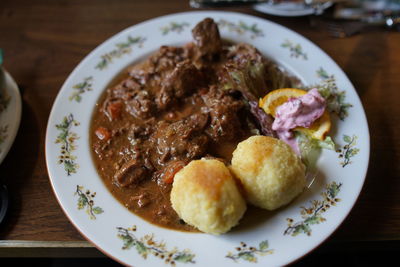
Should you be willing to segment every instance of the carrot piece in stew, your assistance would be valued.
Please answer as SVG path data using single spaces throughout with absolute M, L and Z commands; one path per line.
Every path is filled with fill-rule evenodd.
M 111 134 L 109 130 L 107 128 L 103 127 L 98 127 L 100 128 L 96 129 L 95 133 L 98 138 L 99 139 L 103 141 L 107 141 L 111 138 Z
M 185 166 L 185 163 L 182 161 L 177 161 L 170 164 L 169 165 L 163 176 L 163 181 L 168 184 L 174 183 L 173 182 L 175 174 Z
M 113 120 L 118 119 L 120 117 L 122 108 L 122 102 L 109 102 L 107 106 L 107 112 L 110 119 Z

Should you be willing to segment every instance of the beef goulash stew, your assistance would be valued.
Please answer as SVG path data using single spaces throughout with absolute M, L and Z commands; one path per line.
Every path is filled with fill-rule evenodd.
M 187 231 L 197 231 L 192 227 L 185 224 L 172 209 L 170 201 L 170 192 L 174 176 L 177 172 L 192 160 L 207 157 L 217 158 L 226 162 L 230 161 L 234 150 L 239 142 L 255 134 L 273 135 L 270 126 L 272 119 L 258 107 L 258 98 L 269 90 L 281 87 L 291 87 L 293 79 L 283 72 L 271 61 L 263 57 L 257 49 L 246 43 L 234 44 L 221 40 L 217 24 L 212 19 L 208 18 L 199 23 L 192 31 L 194 41 L 181 47 L 163 46 L 147 59 L 128 68 L 105 92 L 98 101 L 91 124 L 91 147 L 96 167 L 100 176 L 113 195 L 131 211 L 152 223 L 169 228 Z

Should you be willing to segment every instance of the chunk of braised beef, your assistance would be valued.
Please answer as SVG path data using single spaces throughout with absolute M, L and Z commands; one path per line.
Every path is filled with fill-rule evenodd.
M 160 91 L 157 94 L 155 100 L 156 105 L 159 110 L 163 110 L 167 108 L 169 106 L 173 104 L 176 100 L 174 97 L 174 94 L 172 88 L 166 87 L 162 87 Z
M 175 96 L 179 98 L 190 95 L 199 87 L 204 85 L 204 82 L 202 72 L 196 68 L 193 64 L 188 61 L 183 62 L 179 63 L 169 77 L 165 80 L 165 86 L 174 88 Z
M 204 115 L 202 120 L 198 121 L 190 120 L 191 119 L 182 121 L 175 125 L 175 137 L 170 144 L 170 148 L 169 150 L 172 158 L 184 158 L 189 160 L 198 158 L 202 156 L 206 151 L 209 141 L 209 139 L 206 134 L 203 133 L 203 128 L 205 127 L 206 117 L 208 121 L 208 116 Z
M 134 139 L 141 138 L 147 138 L 152 132 L 152 128 L 154 127 L 150 124 L 154 121 L 152 120 L 151 119 L 149 123 L 139 124 L 132 124 L 129 129 L 128 132 L 128 138 L 130 141 Z
M 241 131 L 241 125 L 240 120 L 236 113 L 237 112 L 232 111 L 228 105 L 222 106 L 217 106 L 210 111 L 211 117 L 211 127 L 207 129 L 207 132 L 214 141 L 218 142 L 221 140 L 228 140 L 226 141 L 234 140 L 236 136 L 240 135 Z
M 171 131 L 174 135 L 178 135 L 181 139 L 189 139 L 203 130 L 207 124 L 209 119 L 209 115 L 205 113 L 196 113 L 185 119 L 180 121 L 178 121 L 170 125 L 170 129 Z
M 140 90 L 142 88 L 143 84 L 139 82 L 138 81 L 137 79 L 133 78 L 129 78 L 127 79 L 122 82 L 122 86 L 125 88 L 136 90 Z
M 185 121 L 189 126 L 189 127 L 195 131 L 202 131 L 207 125 L 209 121 L 209 115 L 206 113 L 196 113 L 192 115 L 186 120 Z
M 144 166 L 142 161 L 134 158 L 124 163 L 121 167 L 121 168 L 116 171 L 114 175 L 114 179 L 118 184 L 118 185 L 122 187 L 126 187 L 132 185 L 137 185 L 149 175 L 149 170 Z
M 135 117 L 139 118 L 146 119 L 150 117 L 154 111 L 155 105 L 152 97 L 148 91 L 144 90 L 140 84 L 133 78 L 127 78 L 119 83 L 118 85 L 113 88 L 107 90 L 108 94 L 110 100 L 107 105 L 108 105 L 105 109 L 108 113 L 108 117 L 116 117 L 112 114 L 117 112 L 113 108 L 113 103 L 115 103 L 123 101 L 125 104 L 125 108 L 128 113 Z M 120 109 L 118 114 L 114 114 L 120 116 Z M 119 109 L 122 105 L 120 107 L 118 106 Z
M 198 23 L 192 31 L 192 35 L 194 39 L 196 46 L 197 46 L 201 56 L 204 56 L 210 59 L 216 54 L 220 52 L 222 47 L 222 43 L 219 32 L 217 24 L 211 18 L 207 18 L 202 21 Z
M 206 152 L 209 141 L 209 137 L 205 134 L 201 134 L 194 137 L 190 140 L 190 144 L 187 148 L 186 153 L 186 158 L 191 159 L 196 159 L 201 157 Z
M 207 94 L 202 95 L 205 105 L 207 106 L 210 117 L 210 126 L 206 130 L 207 134 L 216 142 L 221 141 L 229 141 L 234 139 L 242 134 L 242 129 L 240 113 L 244 112 L 245 104 L 240 100 L 235 99 L 234 97 L 227 92 L 220 90 L 214 86 L 211 86 Z
M 195 114 L 187 118 L 173 123 L 168 123 L 164 121 L 159 123 L 156 128 L 156 132 L 150 137 L 155 145 L 155 149 L 158 155 L 156 161 L 161 166 L 165 166 L 170 160 L 189 160 L 200 157 L 205 153 L 209 142 L 209 137 L 202 131 L 208 123 L 208 114 Z
M 168 73 L 169 70 L 173 70 L 178 63 L 183 61 L 188 58 L 186 58 L 184 49 L 180 47 L 165 46 L 161 46 L 159 50 L 154 54 L 150 57 L 149 61 L 151 65 L 152 69 L 153 72 L 158 73 Z
M 200 70 L 199 70 L 192 64 L 188 61 L 184 61 L 178 64 L 177 64 L 173 72 L 168 75 L 162 85 L 160 90 L 157 94 L 155 100 L 157 106 L 160 110 L 164 110 L 181 98 L 190 95 L 197 88 L 204 85 L 204 79 Z
M 130 70 L 129 75 L 129 76 L 133 78 L 126 82 L 125 86 L 130 87 L 132 82 L 130 81 L 134 81 L 134 82 L 143 86 L 147 85 L 146 84 L 149 80 L 154 72 L 155 71 L 151 68 L 147 68 L 143 69 L 139 68 L 134 68 Z
M 119 99 L 126 100 L 132 98 L 136 93 L 136 92 L 141 90 L 142 88 L 140 84 L 135 80 L 131 78 L 127 78 L 114 87 L 107 90 L 109 96 L 115 99 Z
M 155 106 L 151 96 L 150 96 L 148 92 L 144 90 L 141 90 L 136 92 L 136 93 L 132 98 L 125 101 L 126 111 L 132 115 L 132 116 L 143 119 L 146 119 L 152 116 L 155 110 Z

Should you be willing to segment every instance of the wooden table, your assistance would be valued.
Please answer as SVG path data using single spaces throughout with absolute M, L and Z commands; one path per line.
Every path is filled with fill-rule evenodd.
M 62 84 L 74 67 L 95 47 L 114 34 L 131 25 L 162 15 L 190 10 L 187 1 L 142 0 L 138 1 L 107 0 L 65 1 L 40 0 L 35 1 L 19 0 L 1 0 L 0 5 L 0 46 L 5 52 L 5 68 L 13 75 L 20 87 L 23 100 L 23 111 L 21 124 L 18 135 L 10 152 L 0 168 L 0 178 L 8 185 L 11 203 L 7 220 L 0 227 L 0 256 L 97 256 L 101 254 L 82 238 L 63 213 L 52 192 L 45 165 L 44 144 L 47 121 L 53 102 Z M 318 45 L 332 57 L 347 74 L 355 86 L 365 108 L 371 132 L 371 153 L 369 170 L 362 193 L 352 212 L 339 229 L 326 243 L 329 249 L 352 247 L 354 243 L 363 248 L 363 244 L 399 244 L 400 232 L 400 139 L 397 135 L 400 131 L 400 32 L 376 31 L 342 39 L 333 39 L 324 31 L 311 28 L 308 18 L 283 18 L 263 15 L 248 8 L 233 8 L 232 10 L 256 15 L 279 23 L 298 32 Z

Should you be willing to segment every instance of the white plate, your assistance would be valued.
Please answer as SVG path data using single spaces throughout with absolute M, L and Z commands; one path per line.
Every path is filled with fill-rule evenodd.
M 263 13 L 272 15 L 290 17 L 301 16 L 312 15 L 316 13 L 316 10 L 312 7 L 304 4 L 300 2 L 281 2 L 279 3 L 263 3 L 254 5 L 254 9 L 258 11 Z M 321 5 L 318 11 L 322 11 L 332 6 L 332 2 L 327 2 Z
M 18 87 L 16 83 L 13 79 L 8 72 L 5 72 L 5 80 L 6 84 L 5 91 L 5 95 L 8 99 L 7 102 L 6 109 L 0 113 L 0 164 L 4 159 L 9 151 L 13 143 L 19 128 L 21 116 L 21 99 Z
M 127 265 L 144 266 L 154 266 L 163 265 L 170 254 L 177 266 L 235 266 L 239 264 L 252 267 L 255 260 L 260 266 L 289 264 L 314 249 L 333 233 L 351 210 L 359 194 L 365 179 L 369 156 L 369 132 L 364 111 L 354 88 L 344 73 L 329 56 L 308 40 L 293 31 L 271 22 L 255 17 L 236 13 L 220 12 L 189 12 L 170 15 L 150 20 L 131 27 L 115 35 L 91 52 L 74 70 L 63 85 L 56 99 L 49 118 L 46 139 L 46 160 L 51 183 L 59 203 L 70 220 L 83 235 L 109 256 Z M 191 29 L 205 17 L 211 17 L 219 23 L 222 37 L 238 42 L 250 42 L 262 52 L 299 77 L 306 84 L 320 83 L 331 76 L 345 96 L 345 102 L 353 104 L 344 120 L 334 120 L 333 138 L 342 147 L 353 140 L 352 144 L 345 149 L 348 153 L 344 158 L 334 151 L 323 151 L 318 164 L 320 173 L 312 186 L 289 205 L 275 212 L 266 212 L 259 215 L 259 221 L 250 225 L 242 224 L 227 234 L 216 236 L 198 233 L 188 233 L 165 229 L 148 223 L 128 210 L 116 200 L 106 188 L 99 177 L 92 160 L 89 141 L 89 125 L 96 102 L 110 81 L 127 66 L 157 50 L 162 45 L 181 45 L 192 40 Z

